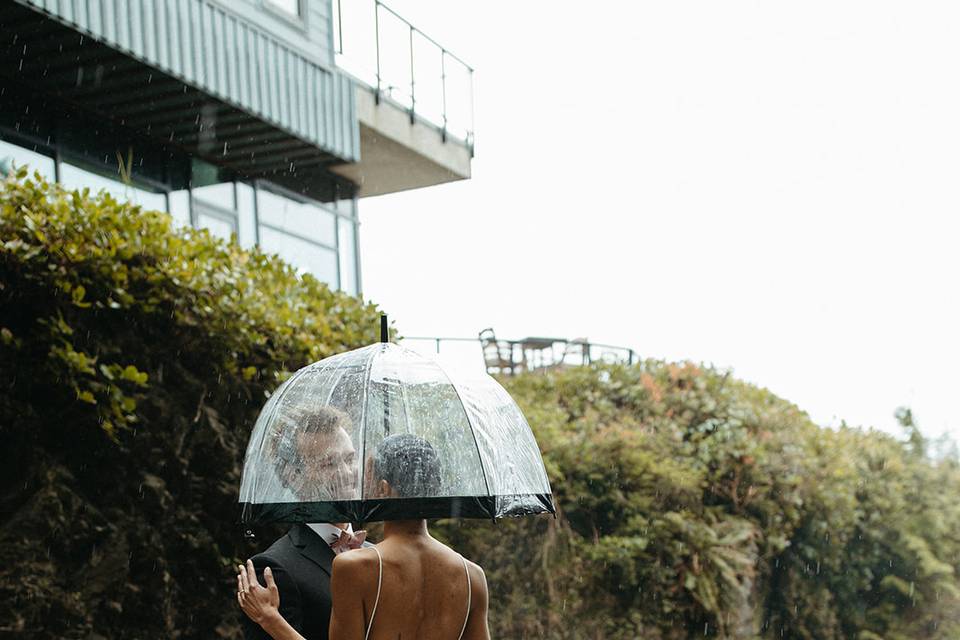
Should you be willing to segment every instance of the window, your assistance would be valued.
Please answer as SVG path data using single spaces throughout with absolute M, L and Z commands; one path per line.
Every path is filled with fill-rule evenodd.
M 90 192 L 95 194 L 101 190 L 106 191 L 119 201 L 133 203 L 149 210 L 167 211 L 166 197 L 165 193 L 151 191 L 98 174 L 65 162 L 61 166 L 60 182 L 69 189 L 78 189 L 89 188 Z
M 169 211 L 177 226 L 190 226 L 191 222 L 190 209 L 190 198 L 188 190 L 184 189 L 175 191 L 168 193 L 168 203 Z
M 330 248 L 336 247 L 336 227 L 334 214 L 312 203 L 300 202 L 261 188 L 258 191 L 258 202 L 257 211 L 260 224 L 299 236 L 308 241 L 325 245 Z
M 271 7 L 293 16 L 299 17 L 301 14 L 300 0 L 264 0 L 265 4 Z
M 261 186 L 257 187 L 257 218 L 259 225 L 259 243 L 266 252 L 275 253 L 301 270 L 310 273 L 333 288 L 339 286 L 339 260 L 337 252 L 337 219 L 334 213 L 314 202 L 302 202 Z
M 41 175 L 49 181 L 55 181 L 55 164 L 53 158 L 41 154 L 23 147 L 0 140 L 0 175 L 5 175 L 12 171 L 14 167 L 19 168 L 23 166 L 27 166 L 31 174 L 35 171 L 39 171 Z
M 351 218 L 356 218 L 355 203 L 355 199 L 351 196 L 349 197 L 343 197 L 336 200 L 336 210 L 342 215 Z
M 238 235 L 241 246 L 248 248 L 253 247 L 257 242 L 257 232 L 254 188 L 247 184 L 237 181 L 236 186 L 238 221 Z
M 321 281 L 325 282 L 333 288 L 337 287 L 337 255 L 335 251 L 315 244 L 303 239 L 269 227 L 261 226 L 260 233 L 260 245 L 265 252 L 278 254 L 282 259 L 290 263 L 302 271 L 309 272 Z
M 207 229 L 215 236 L 229 241 L 232 234 L 238 234 L 238 226 L 237 213 L 235 209 L 235 190 L 233 182 L 224 182 L 191 188 L 191 194 L 193 199 L 194 219 L 196 227 Z
M 210 206 L 195 199 L 193 204 L 196 217 L 196 226 L 199 228 L 206 228 L 215 236 L 227 240 L 231 239 L 231 235 L 237 233 L 237 222 L 235 213 L 231 211 Z
M 358 294 L 357 287 L 356 249 L 355 238 L 355 223 L 351 220 L 341 217 L 338 221 L 339 247 L 340 288 L 348 294 L 354 295 Z
M 233 210 L 235 208 L 234 197 L 234 186 L 233 182 L 223 182 L 225 183 L 211 184 L 199 187 L 194 187 L 191 191 L 194 198 L 223 209 Z

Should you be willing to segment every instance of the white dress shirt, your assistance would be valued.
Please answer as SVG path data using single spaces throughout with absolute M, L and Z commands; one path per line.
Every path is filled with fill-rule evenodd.
M 307 523 L 307 526 L 317 534 L 326 544 L 331 545 L 338 540 L 341 532 L 340 528 L 332 524 L 326 523 Z M 353 534 L 352 524 L 347 523 L 346 532 Z

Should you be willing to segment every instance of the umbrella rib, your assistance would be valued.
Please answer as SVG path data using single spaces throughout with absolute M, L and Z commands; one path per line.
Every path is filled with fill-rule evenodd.
M 367 432 L 365 417 L 368 399 L 370 368 L 371 370 L 373 361 L 377 354 L 371 353 L 365 368 L 363 379 L 363 389 L 360 418 L 360 427 L 361 431 L 360 440 L 361 447 L 359 465 L 360 472 L 358 475 L 358 495 L 361 502 L 365 499 L 363 493 L 363 480 L 366 463 L 365 456 L 366 430 Z
M 302 375 L 303 371 L 297 371 L 285 382 L 286 386 L 281 389 L 271 409 L 270 415 L 265 419 L 263 432 L 260 434 L 260 438 L 257 449 L 258 459 L 262 453 L 267 434 L 267 426 L 271 424 L 275 415 L 279 409 L 280 403 L 293 384 L 294 380 Z M 251 489 L 251 498 L 250 505 L 255 503 L 256 490 Z M 243 487 L 243 481 L 241 475 L 241 491 Z M 245 455 L 244 466 L 246 466 L 246 457 Z M 254 483 L 258 477 L 255 474 Z
M 401 384 L 398 385 L 400 390 L 401 402 L 403 408 L 406 425 L 407 433 L 412 433 L 411 422 L 409 407 L 406 394 L 405 385 Z
M 470 414 L 465 405 L 456 384 L 450 376 L 443 368 L 438 365 L 437 368 L 446 379 L 453 389 L 464 412 L 476 449 L 487 496 L 489 499 L 495 499 L 490 490 L 482 454 L 480 450 L 476 434 L 476 430 L 470 418 Z M 423 356 L 401 345 L 399 346 L 406 351 L 423 359 Z M 495 508 L 490 513 L 491 519 L 496 520 L 496 512 Z
M 463 410 L 467 420 L 470 431 L 474 441 L 486 490 L 487 497 L 493 499 L 494 497 L 490 491 L 489 484 L 482 454 L 480 450 L 476 434 L 476 430 L 471 420 L 469 411 L 468 411 L 456 384 L 444 370 L 440 369 L 451 385 Z M 493 520 L 496 521 L 495 508 L 490 515 Z

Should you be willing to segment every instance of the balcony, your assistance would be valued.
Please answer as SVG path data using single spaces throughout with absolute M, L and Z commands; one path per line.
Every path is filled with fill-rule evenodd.
M 331 168 L 359 185 L 360 197 L 380 195 L 470 178 L 474 139 L 473 110 L 473 69 L 461 59 L 381 2 L 333 0 L 334 42 L 338 67 L 356 78 L 356 109 L 359 122 L 360 161 Z
M 359 154 L 354 81 L 347 75 L 318 63 L 295 46 L 229 9 L 228 5 L 207 0 L 105 0 L 90 3 L 56 2 L 49 0 L 0 0 L 0 85 L 8 83 L 35 96 L 30 115 L 39 111 L 55 120 L 63 117 L 51 115 L 58 109 L 78 109 L 99 122 L 108 122 L 159 144 L 175 148 L 248 177 L 266 177 L 306 194 L 331 165 L 355 161 Z M 45 101 L 54 97 L 57 108 Z

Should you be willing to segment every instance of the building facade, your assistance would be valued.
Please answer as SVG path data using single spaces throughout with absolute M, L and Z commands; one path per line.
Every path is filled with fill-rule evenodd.
M 300 269 L 349 294 L 361 294 L 358 199 L 470 177 L 473 132 L 452 136 L 446 118 L 425 117 L 414 101 L 395 98 L 379 67 L 404 51 L 391 50 L 379 31 L 375 35 L 377 69 L 373 81 L 341 67 L 344 26 L 340 8 L 353 0 L 0 0 L 0 161 L 7 165 L 25 165 L 70 188 L 102 189 L 147 208 L 169 212 L 178 223 L 209 229 L 213 234 L 276 253 Z M 377 1 L 356 0 L 381 15 L 402 19 Z M 411 55 L 420 32 L 404 21 L 409 29 Z M 414 66 L 411 62 L 409 87 L 414 95 Z M 454 56 L 442 49 L 441 66 Z

